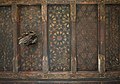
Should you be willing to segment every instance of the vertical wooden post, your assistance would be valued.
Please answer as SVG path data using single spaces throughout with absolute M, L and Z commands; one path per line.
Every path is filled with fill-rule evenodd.
M 13 2 L 12 7 L 12 21 L 13 35 L 13 48 L 14 52 L 13 63 L 13 72 L 18 72 L 18 59 L 17 59 L 19 54 L 18 53 L 18 47 L 17 43 L 18 45 L 17 38 L 18 40 L 17 29 L 17 14 L 18 8 L 15 2 L 14 4 Z
M 47 4 L 46 0 L 43 0 L 42 3 L 42 22 L 43 36 L 43 40 L 44 38 L 43 45 L 43 72 L 46 73 L 48 72 L 48 61 L 47 48 Z
M 101 74 L 105 72 L 105 0 L 100 0 L 99 4 L 98 5 L 98 9 L 99 13 L 98 11 L 99 17 L 99 30 L 98 28 L 99 32 L 99 49 L 98 62 L 98 69 L 100 74 L 101 72 Z
M 71 47 L 72 45 L 71 50 L 71 70 L 72 72 L 76 72 L 76 24 L 75 26 L 76 18 L 76 0 L 72 1 L 70 3 L 70 12 L 71 26 L 71 32 L 72 30 L 71 35 Z

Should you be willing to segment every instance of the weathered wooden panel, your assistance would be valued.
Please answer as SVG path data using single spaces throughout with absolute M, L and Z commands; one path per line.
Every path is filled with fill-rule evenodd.
M 77 0 L 75 1 L 82 2 L 98 2 L 98 0 Z
M 38 38 L 38 43 L 33 45 L 27 46 L 25 46 L 21 45 L 20 48 L 19 66 L 19 71 L 41 71 L 42 69 L 42 39 L 43 41 L 42 35 L 41 20 L 41 6 L 20 6 L 19 9 L 19 24 L 20 28 L 17 30 L 20 30 L 20 35 L 22 35 L 22 34 L 30 31 L 34 31 L 37 34 Z
M 120 0 L 105 0 L 105 3 L 112 4 L 120 4 Z
M 49 5 L 48 8 L 48 41 L 49 61 L 50 71 L 66 71 L 70 70 L 70 52 L 71 54 L 70 49 L 71 51 L 70 45 L 71 41 L 70 43 L 71 38 L 70 40 L 71 37 L 70 32 L 71 34 L 70 23 L 70 9 L 69 5 Z
M 119 84 L 120 82 L 120 81 L 79 81 L 81 80 L 77 81 L 68 81 L 70 80 L 62 81 L 56 81 L 50 80 L 52 81 L 48 80 L 50 81 L 21 81 L 23 82 L 17 81 L 11 81 L 10 83 L 10 81 L 6 83 L 5 81 L 0 82 L 2 84 Z
M 78 26 L 76 26 L 77 30 L 76 28 L 77 32 L 76 30 L 77 34 L 76 32 L 77 40 L 77 70 L 79 71 L 83 70 L 85 71 L 94 70 L 92 71 L 97 70 L 97 63 L 98 65 L 97 60 L 98 53 L 97 55 L 98 46 L 97 39 L 98 35 L 97 18 L 98 18 L 97 15 L 97 5 L 77 5 L 77 21 L 76 25 Z
M 14 84 L 12 83 L 18 84 L 101 84 L 101 82 L 77 82 L 71 81 L 71 83 L 68 81 L 61 81 L 55 82 L 57 81 L 53 82 L 55 81 L 51 82 L 46 82 L 48 81 L 44 82 L 46 81 L 41 82 L 43 81 L 39 82 L 14 82 L 10 83 L 10 81 L 9 84 Z M 2 84 L 8 84 L 8 83 L 2 82 Z M 107 82 L 106 84 L 108 84 Z M 73 83 L 73 82 L 74 82 L 75 83 Z M 112 84 L 112 83 L 111 82 L 111 84 Z
M 115 4 L 119 4 L 120 0 L 0 0 L 0 29 L 1 27 L 0 34 L 0 84 L 8 84 L 6 83 L 15 84 L 37 84 L 41 83 L 48 84 L 70 84 L 68 83 L 75 84 L 102 84 L 100 83 L 107 84 L 119 84 L 120 72 L 119 73 L 120 67 L 119 61 L 120 55 L 119 51 L 120 45 L 119 46 L 120 39 L 120 35 L 119 31 L 120 23 L 120 9 L 119 5 L 112 5 Z M 18 45 L 18 39 L 23 33 L 33 31 L 38 35 L 38 40 L 37 44 L 31 45 L 30 46 Z M 106 28 L 105 27 L 105 4 L 113 4 L 111 5 L 106 5 Z M 106 68 L 107 72 L 105 72 L 104 61 L 106 60 Z M 104 60 L 105 54 L 105 46 L 106 48 L 106 58 Z M 12 72 L 3 72 L 5 71 L 14 71 Z M 12 14 L 12 20 L 10 19 Z M 77 11 L 76 8 L 76 3 L 77 5 Z M 77 19 L 76 16 L 76 11 L 77 13 Z M 105 44 L 105 39 L 106 41 L 106 47 Z M 12 8 L 12 13 L 10 12 Z M 13 60 L 13 55 L 15 56 Z M 10 81 L 7 79 L 11 79 Z M 12 7 L 11 9 L 10 4 Z M 99 19 L 99 21 L 96 20 Z M 19 71 L 19 73 L 16 72 Z M 99 4 L 97 5 L 94 4 Z M 41 18 L 42 15 L 42 20 Z M 106 33 L 105 30 L 106 29 Z M 14 50 L 14 54 L 13 53 Z M 77 64 L 77 68 L 76 67 Z M 77 73 L 76 70 L 77 69 Z
M 11 14 L 11 7 L 0 7 L 0 71 L 12 71 L 13 66 L 12 62 L 13 63 L 12 59 L 13 61 L 13 34 L 12 33 L 13 29 L 11 25 L 12 25 Z
M 120 70 L 120 6 L 118 5 L 106 5 L 106 70 L 111 71 L 113 71 Z

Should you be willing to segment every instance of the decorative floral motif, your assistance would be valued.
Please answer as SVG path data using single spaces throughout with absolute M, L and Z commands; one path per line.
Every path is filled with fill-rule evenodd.
M 50 65 L 49 63 L 50 69 L 50 71 L 66 71 L 70 70 L 70 30 L 71 32 L 70 27 L 70 21 L 69 6 L 67 5 L 49 5 L 48 8 L 48 44 L 49 56 L 50 60 L 49 58 Z

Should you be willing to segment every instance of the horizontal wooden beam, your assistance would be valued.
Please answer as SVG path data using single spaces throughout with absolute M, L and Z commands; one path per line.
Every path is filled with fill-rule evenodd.
M 45 74 L 42 72 L 21 72 L 17 73 L 9 72 L 0 72 L 0 79 L 4 79 L 2 78 L 9 79 L 25 79 L 26 80 L 33 79 L 37 80 L 38 79 L 74 79 L 89 78 L 109 78 L 110 79 L 115 78 L 119 78 L 120 80 L 120 71 L 112 72 L 105 72 L 101 77 L 101 74 L 97 72 L 90 72 L 92 71 L 86 72 L 82 71 L 82 72 L 73 73 L 69 72 L 50 72 L 46 74 Z
M 0 6 L 11 5 L 13 5 L 11 4 L 15 2 L 17 5 L 39 5 L 45 3 L 42 1 L 45 1 L 45 0 L 0 0 Z M 75 1 L 73 0 L 46 0 L 46 2 L 48 4 L 70 4 L 71 1 Z M 76 4 L 99 4 L 100 1 L 103 1 L 101 0 L 97 0 L 99 1 L 95 0 L 76 0 Z M 108 4 L 120 4 L 120 0 L 105 0 L 105 2 L 103 3 Z

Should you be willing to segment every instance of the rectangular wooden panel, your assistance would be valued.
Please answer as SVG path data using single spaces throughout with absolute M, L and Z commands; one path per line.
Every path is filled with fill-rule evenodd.
M 35 32 L 38 38 L 38 42 L 35 44 L 29 46 L 21 45 L 20 46 L 20 50 L 19 65 L 19 71 L 41 71 L 42 69 L 42 45 L 43 47 L 42 43 L 43 45 L 42 40 L 43 40 L 42 36 L 41 19 L 41 6 L 20 6 L 19 9 L 19 24 L 20 28 L 18 29 L 20 32 L 20 36 L 24 33 L 28 32 L 33 31 Z
M 77 32 L 76 30 L 77 34 L 76 32 L 77 40 L 77 45 L 76 43 L 77 47 L 77 70 L 80 71 L 96 71 L 98 66 L 97 67 L 98 63 L 97 64 L 98 60 L 97 62 L 98 58 L 98 31 L 97 33 L 98 29 L 98 25 L 97 27 L 98 21 L 97 5 L 77 5 L 77 17 L 76 15 L 77 19 L 76 26 L 77 30 L 76 28 Z
M 13 29 L 11 25 L 12 25 L 12 20 L 11 15 L 12 11 L 11 13 L 11 7 L 7 6 L 5 7 L 0 7 L 0 71 L 12 71 L 13 69 L 13 32 L 12 34 L 13 30 Z
M 70 53 L 71 47 L 70 48 L 71 41 L 70 43 L 71 37 L 70 33 L 71 35 L 70 20 L 70 9 L 69 5 L 49 5 L 48 8 L 48 47 L 49 63 L 49 67 L 50 71 L 69 71 L 70 69 L 70 54 L 71 52 Z
M 120 68 L 120 5 L 106 5 L 106 70 L 109 71 L 114 71 L 118 70 L 119 72 Z

